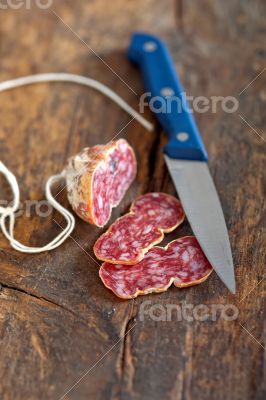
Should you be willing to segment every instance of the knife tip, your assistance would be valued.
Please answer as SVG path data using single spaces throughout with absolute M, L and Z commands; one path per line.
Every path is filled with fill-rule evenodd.
M 234 295 L 236 294 L 236 288 L 235 279 L 229 283 L 227 281 L 226 285 L 230 292 Z

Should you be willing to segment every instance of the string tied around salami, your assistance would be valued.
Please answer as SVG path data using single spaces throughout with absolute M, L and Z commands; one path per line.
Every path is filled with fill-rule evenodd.
M 0 206 L 0 226 L 3 234 L 9 242 L 12 247 L 18 251 L 25 253 L 39 253 L 52 250 L 61 245 L 71 234 L 75 227 L 75 219 L 73 215 L 55 199 L 52 193 L 52 186 L 61 180 L 65 180 L 68 193 L 68 198 L 73 209 L 80 217 L 89 222 L 102 227 L 108 221 L 112 207 L 118 205 L 122 199 L 127 189 L 134 178 L 136 173 L 136 164 L 133 150 L 123 138 L 119 140 L 111 142 L 104 146 L 96 146 L 84 149 L 79 155 L 69 160 L 68 166 L 59 174 L 51 176 L 47 181 L 45 187 L 45 193 L 47 201 L 65 218 L 67 225 L 53 240 L 46 245 L 41 247 L 29 247 L 22 244 L 14 238 L 14 229 L 16 218 L 16 213 L 19 207 L 20 201 L 20 192 L 17 180 L 15 176 L 7 167 L 4 163 L 0 161 L 0 171 L 6 178 L 11 188 L 13 195 L 13 201 L 11 206 L 4 207 Z M 78 75 L 65 73 L 48 73 L 46 74 L 37 74 L 6 81 L 0 83 L 0 92 L 28 85 L 47 82 L 65 82 L 78 84 L 92 88 L 100 92 L 111 99 L 125 111 L 135 119 L 145 128 L 151 131 L 153 128 L 152 124 L 138 113 L 116 93 L 106 86 L 98 81 L 90 78 Z M 114 165 L 118 164 L 118 168 L 123 169 L 129 167 L 126 163 L 126 155 L 131 157 L 130 173 L 127 180 L 123 185 L 117 183 L 117 190 L 108 205 L 110 207 L 106 211 L 105 219 L 99 220 L 95 212 L 96 204 L 101 204 L 101 197 L 98 195 L 93 197 L 93 187 L 96 175 L 102 176 L 105 172 L 107 185 L 114 181 Z M 80 192 L 77 188 L 77 183 L 81 180 L 85 183 L 90 183 L 91 190 L 89 199 L 85 198 L 88 203 L 83 203 L 84 196 L 77 206 L 77 198 L 76 193 Z M 74 169 L 75 161 L 80 166 L 80 170 Z M 85 195 L 88 195 L 87 190 Z
M 57 211 L 63 215 L 66 220 L 67 224 L 60 234 L 49 243 L 42 247 L 29 247 L 22 244 L 14 238 L 14 228 L 16 216 L 20 203 L 20 193 L 18 184 L 16 178 L 12 172 L 8 170 L 6 166 L 0 161 L 0 170 L 8 181 L 13 193 L 13 202 L 12 206 L 4 207 L 0 207 L 0 224 L 2 232 L 9 241 L 12 247 L 18 251 L 26 253 L 38 253 L 51 250 L 59 246 L 69 237 L 75 226 L 75 219 L 73 215 L 56 201 L 51 192 L 52 185 L 57 181 L 61 180 L 64 174 L 55 175 L 49 178 L 46 184 L 45 191 L 47 200 Z M 7 225 L 5 221 L 9 220 Z

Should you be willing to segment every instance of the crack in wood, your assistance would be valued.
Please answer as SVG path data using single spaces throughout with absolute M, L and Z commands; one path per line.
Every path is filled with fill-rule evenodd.
M 0 294 L 3 288 L 6 289 L 16 291 L 20 293 L 22 293 L 28 296 L 32 297 L 41 301 L 49 303 L 49 304 L 60 308 L 64 310 L 65 311 L 69 312 L 77 317 L 79 317 L 74 311 L 48 298 L 42 296 L 38 296 L 38 295 L 21 288 L 16 286 L 12 286 L 2 282 L 0 282 Z
M 184 30 L 184 7 L 183 0 L 175 0 L 175 8 L 176 24 L 178 28 L 182 31 Z
M 158 163 L 158 154 L 161 137 L 161 129 L 157 124 L 154 130 L 154 139 L 149 153 L 148 166 L 149 170 L 148 172 L 148 176 L 154 176 L 156 171 L 156 166 Z M 147 184 L 147 191 L 153 191 L 154 189 L 152 185 L 153 185 L 153 180 L 149 179 L 148 183 Z
M 61 310 L 62 310 L 70 314 L 75 317 L 78 321 L 80 323 L 84 324 L 87 328 L 89 327 L 93 329 L 99 336 L 104 338 L 106 341 L 106 337 L 98 326 L 94 324 L 92 324 L 92 321 L 88 320 L 82 316 L 83 315 L 77 313 L 71 309 L 48 298 L 43 296 L 39 296 L 36 294 L 28 291 L 17 286 L 10 285 L 2 282 L 0 282 L 0 298 L 1 296 L 1 291 L 4 289 L 11 290 L 24 294 L 40 301 L 44 303 L 48 303 L 50 306 L 57 307 Z
M 70 156 L 70 150 L 72 147 L 73 133 L 76 121 L 76 118 L 78 114 L 78 110 L 80 106 L 81 102 L 81 96 L 79 93 L 75 101 L 74 108 L 70 123 L 69 128 L 67 139 L 65 152 L 64 159 L 64 164 L 66 161 Z
M 132 357 L 129 357 L 129 346 L 128 346 L 130 338 L 130 332 L 129 332 L 132 328 L 132 324 L 135 323 L 133 327 L 136 325 L 135 320 L 136 317 L 138 312 L 138 307 L 137 303 L 133 300 L 129 316 L 129 319 L 126 321 L 125 326 L 123 332 L 123 338 L 121 351 L 120 366 L 120 392 L 119 399 L 122 400 L 123 388 L 123 384 L 125 377 L 129 378 L 129 374 L 132 381 L 132 373 L 128 373 L 133 370 L 134 370 Z M 132 366 L 126 370 L 125 366 L 128 363 Z

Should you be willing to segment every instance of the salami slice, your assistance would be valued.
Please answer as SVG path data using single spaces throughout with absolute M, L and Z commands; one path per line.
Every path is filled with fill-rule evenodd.
M 147 253 L 142 261 L 132 266 L 126 265 L 116 265 L 104 262 L 101 267 L 99 273 L 101 279 L 105 286 L 113 291 L 119 298 L 128 299 L 154 292 L 158 293 L 166 291 L 170 287 L 173 282 L 176 287 L 182 288 L 198 284 L 206 280 L 212 271 L 212 268 L 201 249 L 195 237 L 185 237 L 172 241 L 167 247 L 154 247 Z
M 118 205 L 122 199 L 126 191 L 136 176 L 136 158 L 133 150 L 124 138 L 116 141 L 112 141 L 106 145 L 98 145 L 90 148 L 88 147 L 84 149 L 77 155 L 69 159 L 66 169 L 66 177 L 68 196 L 69 201 L 73 209 L 83 220 L 101 227 L 105 225 L 110 217 L 112 208 Z
M 132 265 L 137 263 L 143 259 L 145 253 L 153 246 L 163 240 L 164 236 L 164 232 L 170 232 L 183 222 L 185 216 L 180 202 L 173 196 L 163 193 L 149 193 L 139 197 L 133 202 L 129 213 L 116 220 L 110 227 L 96 242 L 94 246 L 94 252 L 97 258 L 103 261 L 115 264 L 123 264 Z

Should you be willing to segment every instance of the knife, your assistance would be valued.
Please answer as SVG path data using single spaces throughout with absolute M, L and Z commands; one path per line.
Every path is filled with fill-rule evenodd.
M 151 105 L 162 127 L 170 139 L 164 149 L 165 161 L 191 227 L 201 247 L 210 263 L 220 278 L 231 292 L 235 294 L 235 278 L 233 261 L 228 233 L 221 205 L 215 186 L 208 167 L 208 156 L 189 106 L 183 95 L 184 91 L 176 72 L 174 64 L 169 51 L 163 41 L 156 36 L 144 33 L 134 33 L 128 51 L 128 59 L 139 66 L 143 77 L 146 92 L 141 99 Z

